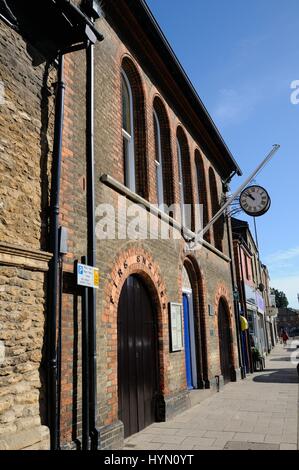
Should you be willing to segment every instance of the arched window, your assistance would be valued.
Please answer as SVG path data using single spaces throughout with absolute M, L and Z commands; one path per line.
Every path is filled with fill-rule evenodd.
M 133 97 L 130 83 L 126 74 L 122 69 L 122 125 L 123 147 L 123 153 L 125 173 L 125 185 L 131 190 L 135 192 L 136 190 L 135 163 L 134 136 L 134 124 L 133 115 L 134 111 L 133 106 Z
M 170 128 L 167 113 L 164 104 L 160 98 L 155 97 L 153 105 L 153 123 L 154 127 L 155 149 L 156 182 L 158 204 L 164 204 L 170 207 L 174 202 L 174 187 L 173 166 L 171 144 Z
M 182 225 L 192 230 L 194 229 L 194 214 L 193 191 L 192 185 L 191 170 L 190 157 L 187 139 L 185 134 L 179 126 L 177 133 L 177 150 L 178 170 L 179 180 L 178 180 L 180 196 L 181 212 L 181 217 Z
M 202 207 L 202 214 L 203 218 L 202 222 L 203 228 L 206 226 L 209 220 L 209 214 L 207 194 L 206 181 L 205 171 L 203 161 L 199 151 L 197 149 L 195 152 L 195 162 L 197 181 L 197 194 L 198 202 Z M 204 239 L 210 243 L 210 230 L 204 235 Z
M 155 110 L 153 112 L 154 127 L 155 145 L 155 155 L 156 177 L 157 201 L 159 206 L 164 204 L 164 200 L 163 177 L 163 171 L 162 150 L 161 129 L 159 119 Z
M 209 180 L 211 197 L 212 209 L 212 217 L 218 212 L 220 208 L 220 204 L 216 181 L 215 174 L 212 168 L 210 166 L 209 173 Z M 218 250 L 223 251 L 223 247 L 224 225 L 224 217 L 222 216 L 214 223 L 213 227 L 214 241 L 215 246 Z
M 122 63 L 121 75 L 122 101 L 122 130 L 123 152 L 124 176 L 124 182 L 127 187 L 141 196 L 148 199 L 148 176 L 146 145 L 145 104 L 142 84 L 140 76 L 136 68 L 130 59 L 125 58 Z

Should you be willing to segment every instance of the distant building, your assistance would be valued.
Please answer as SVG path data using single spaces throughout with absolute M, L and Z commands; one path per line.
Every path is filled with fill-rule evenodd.
M 295 336 L 299 336 L 299 310 L 294 309 L 290 308 L 280 308 L 278 309 L 278 313 L 277 322 L 278 332 L 281 333 L 282 329 L 286 330 L 289 336 L 293 337 Z
M 232 224 L 234 251 L 237 279 L 240 301 L 240 313 L 247 319 L 249 328 L 246 335 L 243 332 L 243 354 L 245 357 L 247 371 L 252 370 L 250 351 L 251 346 L 256 347 L 263 356 L 269 352 L 268 340 L 266 330 L 265 302 L 263 293 L 262 272 L 261 266 L 259 260 L 258 250 L 249 228 L 249 223 L 232 217 Z
M 269 351 L 274 347 L 277 342 L 278 333 L 277 330 L 277 319 L 278 309 L 276 308 L 275 295 L 271 294 L 270 282 L 270 278 L 268 269 L 266 265 L 262 264 L 261 265 L 262 283 L 264 287 L 263 294 L 265 305 L 265 309 L 266 331 L 268 339 L 268 343 Z

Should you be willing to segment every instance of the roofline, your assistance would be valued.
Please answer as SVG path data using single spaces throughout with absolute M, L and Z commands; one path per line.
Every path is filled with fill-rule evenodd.
M 233 217 L 230 219 L 234 219 L 236 222 L 240 222 L 241 224 L 237 226 L 234 227 L 232 223 L 232 232 L 235 228 L 235 230 L 242 229 L 246 230 L 246 231 L 249 235 L 257 253 L 260 253 L 255 240 L 251 231 L 249 223 L 246 221 Z M 239 232 L 234 232 L 237 233 Z M 261 263 L 261 260 L 260 261 Z
M 237 173 L 240 177 L 243 173 L 224 140 L 219 131 L 216 125 L 199 96 L 188 76 L 164 34 L 146 2 L 146 0 L 137 0 L 143 8 L 148 17 L 149 20 L 156 31 L 160 37 L 161 40 L 168 51 L 179 70 L 182 77 L 185 81 L 194 96 L 195 100 L 199 106 L 204 112 L 210 125 L 211 125 L 218 138 L 225 150 L 232 163 Z

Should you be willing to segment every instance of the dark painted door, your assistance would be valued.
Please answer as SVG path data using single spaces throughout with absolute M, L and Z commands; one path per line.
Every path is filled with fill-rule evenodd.
M 188 389 L 193 389 L 192 372 L 192 367 L 191 348 L 190 331 L 190 327 L 189 314 L 190 316 L 189 307 L 189 303 L 187 295 L 183 293 L 183 302 L 184 324 L 184 343 L 185 355 L 186 377 L 187 385 Z
M 155 398 L 157 390 L 157 340 L 155 324 L 155 314 L 147 290 L 138 276 L 131 276 L 126 280 L 121 293 L 118 309 L 118 390 L 119 418 L 124 424 L 125 438 L 143 429 L 155 421 Z
M 225 382 L 231 381 L 231 341 L 229 321 L 228 316 L 224 302 L 221 299 L 219 306 L 218 318 L 219 340 L 220 351 L 221 371 Z

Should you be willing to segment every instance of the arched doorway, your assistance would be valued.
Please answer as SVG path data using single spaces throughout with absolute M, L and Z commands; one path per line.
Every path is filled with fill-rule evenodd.
M 224 299 L 220 299 L 219 303 L 218 312 L 218 328 L 219 340 L 220 356 L 221 372 L 225 383 L 231 381 L 232 375 L 232 345 L 230 327 L 228 312 L 226 304 Z
M 158 390 L 158 365 L 157 346 L 156 313 L 154 309 L 147 289 L 139 276 L 132 275 L 127 278 L 121 292 L 118 307 L 118 396 L 119 418 L 124 423 L 124 435 L 127 437 L 140 431 L 155 421 L 156 409 L 156 398 Z
M 207 370 L 208 370 L 205 350 L 206 348 L 206 340 L 204 319 L 202 314 L 203 300 L 200 296 L 199 286 L 201 281 L 199 273 L 196 271 L 196 267 L 191 259 L 187 258 L 184 263 L 182 270 L 182 283 L 184 326 L 184 339 L 185 359 L 186 379 L 188 390 L 209 387 L 209 384 Z
M 184 324 L 184 335 L 185 357 L 186 375 L 187 387 L 189 390 L 197 388 L 197 362 L 196 357 L 195 336 L 194 323 L 193 302 L 193 298 L 192 291 L 188 292 L 183 292 L 183 302 Z

